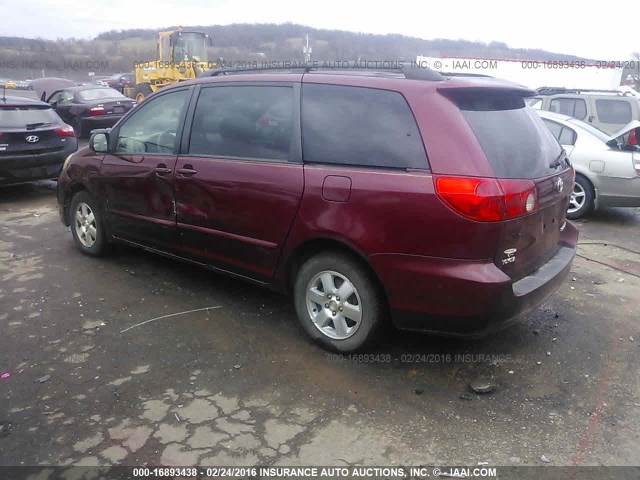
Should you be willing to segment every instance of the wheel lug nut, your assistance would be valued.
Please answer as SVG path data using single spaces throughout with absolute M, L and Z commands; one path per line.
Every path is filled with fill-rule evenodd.
M 326 296 L 330 299 L 333 297 L 331 296 L 333 295 L 329 294 Z
M 325 304 L 325 308 L 329 308 L 329 304 L 327 304 L 329 303 Z
M 336 312 L 334 310 L 332 313 L 332 316 L 336 316 Z
M 340 297 L 337 296 L 336 299 L 338 301 L 340 301 Z
M 339 307 L 339 310 L 342 311 L 343 311 L 343 307 Z

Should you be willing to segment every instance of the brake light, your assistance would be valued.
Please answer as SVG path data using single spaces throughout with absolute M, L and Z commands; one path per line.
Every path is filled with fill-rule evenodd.
M 98 106 L 100 107 L 94 107 L 90 108 L 89 112 L 90 116 L 93 116 L 105 114 L 106 112 L 104 107 Z
M 65 137 L 75 137 L 75 132 L 73 128 L 69 125 L 65 124 L 64 126 L 56 129 L 54 131 L 58 136 Z
M 638 145 L 638 142 L 636 133 L 636 129 L 634 129 L 630 131 L 628 139 L 628 144 L 631 145 Z
M 514 218 L 532 213 L 537 209 L 537 194 L 535 183 L 530 180 L 478 178 L 472 177 L 438 177 L 435 182 L 436 192 L 445 203 L 457 212 L 466 217 L 478 221 L 499 221 Z

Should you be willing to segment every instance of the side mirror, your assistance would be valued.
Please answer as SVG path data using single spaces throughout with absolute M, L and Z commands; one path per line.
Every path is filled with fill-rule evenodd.
M 43 92 L 40 99 L 41 99 L 41 101 L 45 102 L 46 100 L 46 92 Z
M 620 147 L 616 139 L 611 139 L 606 142 L 606 145 L 611 148 L 619 149 Z
M 105 132 L 99 132 L 95 133 L 92 133 L 89 141 L 89 145 L 90 149 L 97 153 L 107 153 L 109 149 L 109 134 Z

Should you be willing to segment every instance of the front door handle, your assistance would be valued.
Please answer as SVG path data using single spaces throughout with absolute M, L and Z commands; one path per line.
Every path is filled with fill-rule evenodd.
M 166 166 L 167 165 L 161 163 L 155 168 L 155 172 L 159 175 L 163 175 L 168 174 L 172 172 L 172 170 Z
M 183 167 L 185 168 L 179 168 L 178 167 L 177 172 L 185 176 L 189 176 L 193 175 L 197 173 L 197 170 L 193 169 L 192 165 L 187 164 Z

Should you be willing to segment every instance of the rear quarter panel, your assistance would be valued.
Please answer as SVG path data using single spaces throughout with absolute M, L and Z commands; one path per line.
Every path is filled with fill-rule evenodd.
M 465 259 L 489 259 L 494 256 L 499 230 L 495 224 L 473 222 L 473 228 L 469 228 L 469 221 L 454 213 L 437 198 L 431 174 L 424 172 L 408 172 L 389 170 L 327 165 L 304 165 L 305 189 L 297 217 L 283 252 L 285 259 L 297 247 L 309 240 L 320 238 L 331 238 L 346 244 L 365 256 L 383 253 L 391 253 Z M 349 200 L 345 202 L 326 201 L 322 195 L 323 180 L 330 175 L 349 177 L 352 185 Z

